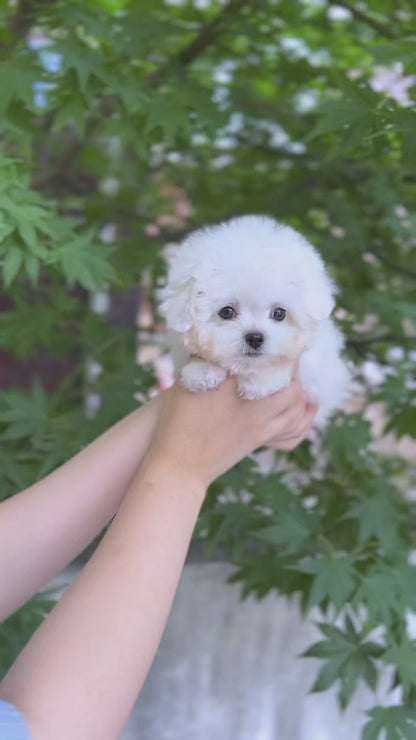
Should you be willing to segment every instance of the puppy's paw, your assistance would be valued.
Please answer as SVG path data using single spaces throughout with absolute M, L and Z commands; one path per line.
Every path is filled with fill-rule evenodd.
M 259 399 L 266 397 L 270 393 L 266 389 L 262 388 L 260 384 L 251 383 L 242 381 L 238 383 L 237 390 L 240 397 L 250 400 L 254 400 Z
M 192 360 L 184 366 L 181 372 L 181 380 L 184 387 L 188 390 L 196 392 L 205 391 L 216 388 L 226 379 L 226 371 L 216 365 L 200 360 Z
M 238 394 L 243 398 L 251 400 L 262 399 L 276 392 L 290 384 L 290 373 L 281 373 L 281 374 L 256 380 L 240 378 L 238 381 Z

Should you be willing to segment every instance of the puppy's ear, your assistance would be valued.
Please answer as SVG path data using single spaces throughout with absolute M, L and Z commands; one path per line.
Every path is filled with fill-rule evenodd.
M 159 298 L 161 299 L 160 310 L 161 314 L 165 317 L 167 325 L 169 328 L 180 333 L 185 333 L 191 328 L 194 322 L 195 314 L 195 280 L 192 278 L 184 282 L 170 283 L 164 288 L 159 291 Z
M 304 300 L 307 313 L 314 319 L 321 321 L 329 317 L 335 305 L 334 294 L 335 288 L 326 271 L 322 270 L 315 278 L 307 288 L 304 295 Z

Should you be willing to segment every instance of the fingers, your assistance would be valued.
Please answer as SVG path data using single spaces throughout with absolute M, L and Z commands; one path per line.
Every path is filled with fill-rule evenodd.
M 290 385 L 274 394 L 263 400 L 269 403 L 272 416 L 280 416 L 300 402 L 305 402 L 305 395 L 299 379 L 294 379 Z
M 292 413 L 291 419 L 291 423 L 286 426 L 284 433 L 281 432 L 266 443 L 266 446 L 276 449 L 285 450 L 289 451 L 294 449 L 305 439 L 311 428 L 314 420 L 320 407 L 316 404 L 307 404 L 302 411 L 298 405 L 296 412 Z

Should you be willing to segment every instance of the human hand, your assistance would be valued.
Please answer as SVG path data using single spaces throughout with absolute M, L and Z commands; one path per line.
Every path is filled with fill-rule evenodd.
M 299 410 L 298 417 L 294 419 L 292 424 L 288 425 L 287 429 L 282 431 L 281 433 L 267 441 L 264 446 L 284 451 L 293 451 L 305 439 L 311 430 L 314 421 L 319 409 L 319 405 L 310 403 L 304 397 L 304 403 L 299 405 Z
M 179 382 L 164 394 L 164 401 L 156 431 L 148 453 L 148 460 L 152 460 L 159 466 L 174 470 L 181 475 L 189 476 L 206 486 L 248 454 L 261 446 L 266 445 L 288 451 L 300 443 L 309 430 L 317 410 L 316 406 L 308 406 L 305 395 L 297 378 L 286 388 L 264 399 L 248 400 L 238 397 L 234 379 L 228 378 L 219 388 L 202 393 L 193 393 L 185 390 Z

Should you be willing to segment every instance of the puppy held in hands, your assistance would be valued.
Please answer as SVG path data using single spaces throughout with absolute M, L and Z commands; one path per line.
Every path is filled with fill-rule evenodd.
M 235 376 L 240 395 L 249 399 L 263 398 L 290 384 L 295 362 L 299 357 L 299 378 L 310 400 L 321 405 L 317 420 L 322 423 L 346 398 L 349 378 L 347 367 L 340 355 L 343 343 L 341 334 L 329 317 L 334 306 L 334 286 L 317 251 L 304 237 L 292 228 L 268 217 L 252 215 L 240 217 L 194 232 L 182 244 L 170 268 L 166 286 L 161 292 L 161 311 L 173 336 L 177 363 L 183 385 L 191 391 L 203 391 L 219 386 L 228 375 Z

